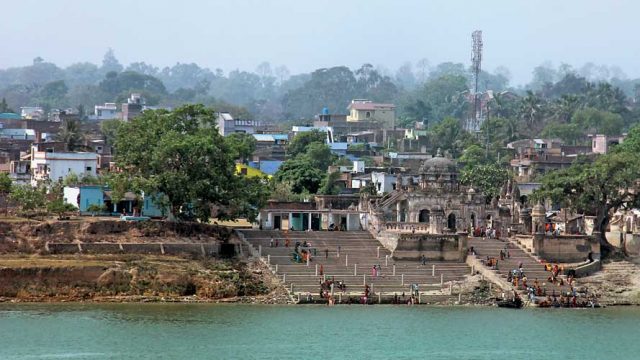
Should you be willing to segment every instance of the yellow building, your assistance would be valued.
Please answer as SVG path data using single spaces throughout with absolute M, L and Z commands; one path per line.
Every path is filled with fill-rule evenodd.
M 244 175 L 250 177 L 258 177 L 265 178 L 263 177 L 271 178 L 272 176 L 265 173 L 258 169 L 249 166 L 244 164 L 237 163 L 236 166 L 236 174 L 240 175 Z
M 347 122 L 356 122 L 369 121 L 387 125 L 389 128 L 395 125 L 395 105 L 391 104 L 374 103 L 374 102 L 367 100 L 360 100 L 356 99 L 351 102 L 348 107 L 349 113 L 347 117 Z

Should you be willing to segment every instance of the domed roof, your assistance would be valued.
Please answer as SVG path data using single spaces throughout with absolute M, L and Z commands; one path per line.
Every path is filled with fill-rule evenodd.
M 438 149 L 436 155 L 433 157 L 424 161 L 420 168 L 420 173 L 432 173 L 453 172 L 457 172 L 457 167 L 456 163 L 452 160 L 447 158 L 442 155 L 440 149 Z
M 533 215 L 543 215 L 546 213 L 546 209 L 540 202 L 533 207 L 532 212 Z

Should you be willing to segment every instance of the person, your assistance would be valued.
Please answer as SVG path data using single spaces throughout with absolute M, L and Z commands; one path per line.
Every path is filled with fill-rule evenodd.
M 274 245 L 274 239 L 272 236 L 270 239 L 270 247 L 273 247 Z
M 377 277 L 377 269 L 375 265 L 373 265 L 372 270 L 372 277 L 375 277 L 373 278 Z
M 328 259 L 329 251 L 328 249 L 325 249 L 325 258 Z
M 279 239 L 276 238 L 275 241 L 275 247 L 277 248 L 279 245 Z
M 319 273 L 322 277 L 323 274 L 323 264 L 320 265 Z
M 416 282 L 414 285 L 414 296 L 417 297 L 419 296 L 419 286 Z
M 286 238 L 285 241 L 285 247 L 286 247 L 288 248 L 290 244 L 290 242 L 289 238 Z
M 426 257 L 423 253 L 421 257 L 421 262 L 423 266 L 425 266 L 427 261 Z

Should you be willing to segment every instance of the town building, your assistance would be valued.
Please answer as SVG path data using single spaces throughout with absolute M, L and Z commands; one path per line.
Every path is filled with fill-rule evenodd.
M 72 173 L 78 176 L 96 176 L 98 165 L 98 154 L 87 152 L 63 152 L 65 151 L 56 152 L 53 147 L 49 147 L 50 143 L 36 143 L 32 145 L 30 159 L 30 169 L 32 173 L 31 182 L 32 186 L 37 186 L 41 182 L 62 180 L 67 176 Z
M 371 101 L 362 99 L 355 99 L 348 105 L 349 114 L 346 119 L 347 122 L 374 122 L 382 124 L 390 128 L 395 126 L 395 105 L 391 104 L 375 103 Z
M 614 146 L 619 144 L 623 142 L 626 136 L 626 134 L 615 136 L 606 135 L 600 134 L 590 135 L 589 136 L 592 142 L 592 147 L 591 151 L 596 154 L 605 154 Z
M 127 98 L 127 103 L 122 103 L 122 121 L 128 121 L 134 118 L 142 113 L 145 102 L 144 98 L 138 93 L 132 93 L 128 99 Z
M 40 121 L 45 120 L 45 113 L 43 108 L 38 106 L 27 106 L 25 107 L 21 107 L 21 118 L 23 119 L 32 120 L 36 120 Z
M 94 114 L 88 116 L 89 120 L 98 121 L 104 120 L 119 119 L 121 115 L 118 112 L 116 103 L 104 103 L 104 105 L 94 105 Z
M 560 140 L 554 139 L 526 139 L 520 140 L 507 144 L 507 149 L 513 151 L 514 155 L 510 162 L 510 165 L 516 176 L 517 182 L 528 182 L 551 171 L 568 167 L 577 159 L 578 155 L 587 155 L 592 153 L 592 146 L 572 146 L 564 145 Z
M 257 120 L 235 119 L 233 117 L 230 113 L 222 112 L 218 113 L 217 122 L 216 120 L 219 133 L 223 136 L 228 136 L 234 133 L 238 133 L 255 134 L 265 129 L 265 124 L 261 121 Z

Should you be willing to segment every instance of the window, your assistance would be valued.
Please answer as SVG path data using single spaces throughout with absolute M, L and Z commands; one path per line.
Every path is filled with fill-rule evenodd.
M 92 167 L 86 167 L 86 171 L 92 171 Z
M 367 111 L 365 114 L 366 119 L 367 118 L 370 118 L 371 116 L 371 112 Z

